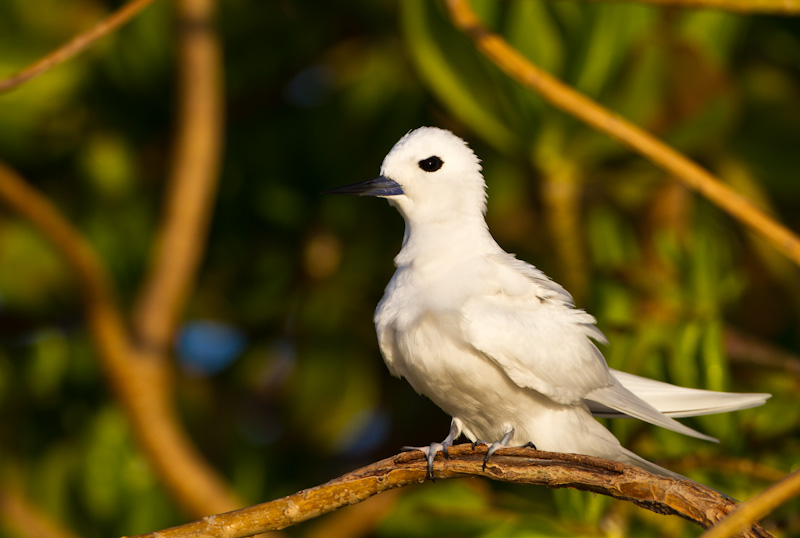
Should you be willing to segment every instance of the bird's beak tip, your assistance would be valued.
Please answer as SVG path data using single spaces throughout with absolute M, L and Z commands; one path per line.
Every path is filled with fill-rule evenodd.
M 380 175 L 379 177 L 366 181 L 334 188 L 324 191 L 323 194 L 349 194 L 363 196 L 385 197 L 403 194 L 402 187 L 392 179 Z

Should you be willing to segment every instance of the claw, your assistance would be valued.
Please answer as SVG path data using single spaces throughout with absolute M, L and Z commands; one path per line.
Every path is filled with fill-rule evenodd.
M 483 462 L 482 470 L 485 471 L 487 463 L 491 455 L 495 453 L 499 448 L 506 447 L 514 433 L 514 429 L 512 427 L 510 430 L 506 431 L 503 437 L 500 441 L 493 442 L 489 448 Z
M 462 433 L 462 422 L 458 419 L 454 417 L 451 423 L 450 430 L 446 438 L 440 443 L 434 442 L 425 447 L 416 447 L 406 446 L 401 450 L 405 451 L 420 450 L 426 455 L 427 465 L 427 475 L 429 479 L 434 480 L 433 467 L 434 460 L 437 453 L 442 452 L 443 456 L 448 459 L 450 458 L 449 449 L 453 442 Z

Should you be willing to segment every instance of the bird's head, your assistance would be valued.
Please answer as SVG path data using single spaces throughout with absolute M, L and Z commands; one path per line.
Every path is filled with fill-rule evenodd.
M 482 217 L 486 206 L 485 184 L 479 159 L 463 140 L 446 130 L 433 127 L 421 127 L 410 132 L 398 141 L 384 159 L 379 178 L 335 189 L 327 192 L 383 197 L 398 208 L 407 220 L 432 219 L 438 221 L 456 219 L 463 216 Z

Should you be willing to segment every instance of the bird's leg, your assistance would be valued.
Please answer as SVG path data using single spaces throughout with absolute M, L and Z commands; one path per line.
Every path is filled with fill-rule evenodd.
M 445 457 L 449 459 L 450 455 L 448 450 L 456 438 L 461 436 L 463 424 L 459 418 L 453 418 L 451 424 L 449 432 L 446 438 L 440 443 L 434 442 L 425 447 L 413 447 L 407 446 L 402 448 L 404 451 L 419 450 L 425 453 L 427 461 L 428 478 L 433 479 L 433 463 L 437 453 L 442 452 Z
M 462 429 L 462 424 L 459 419 L 453 418 L 451 424 L 449 432 L 447 437 L 442 441 L 441 446 L 441 450 L 444 456 L 450 460 L 449 447 L 453 445 L 454 440 L 461 435 Z
M 514 433 L 514 429 L 511 428 L 507 431 L 506 431 L 503 437 L 500 441 L 493 442 L 491 446 L 490 446 L 484 459 L 483 465 L 482 469 L 485 471 L 487 462 L 491 455 L 497 451 L 500 448 L 508 446 L 508 444 Z

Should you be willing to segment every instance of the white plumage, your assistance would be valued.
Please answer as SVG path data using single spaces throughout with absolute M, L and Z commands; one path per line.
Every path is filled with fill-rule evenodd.
M 738 410 L 763 404 L 769 394 L 733 394 L 678 387 L 610 369 L 594 342 L 607 342 L 590 314 L 574 307 L 571 295 L 535 267 L 503 251 L 490 235 L 485 220 L 486 196 L 480 161 L 462 140 L 446 130 L 424 126 L 405 135 L 386 156 L 377 179 L 328 191 L 384 197 L 402 213 L 406 226 L 402 249 L 395 260 L 397 268 L 376 311 L 375 320 L 380 348 L 391 374 L 405 378 L 416 391 L 428 397 L 454 419 L 448 438 L 425 448 L 431 466 L 436 453 L 447 448 L 462 433 L 471 440 L 493 443 L 489 455 L 499 446 L 531 443 L 540 450 L 585 454 L 631 463 L 663 474 L 674 474 L 629 452 L 592 416 L 633 417 L 697 438 L 714 440 L 670 418 Z

